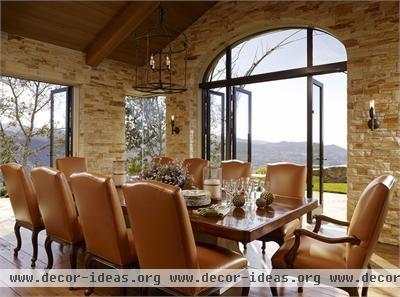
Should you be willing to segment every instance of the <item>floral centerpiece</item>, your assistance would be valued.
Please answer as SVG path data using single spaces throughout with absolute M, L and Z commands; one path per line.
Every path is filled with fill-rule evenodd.
M 155 180 L 164 183 L 179 186 L 182 190 L 186 184 L 191 184 L 193 177 L 189 175 L 187 167 L 183 165 L 183 162 L 179 160 L 176 160 L 164 165 L 157 162 L 151 162 L 149 166 L 144 169 L 139 176 L 142 180 Z

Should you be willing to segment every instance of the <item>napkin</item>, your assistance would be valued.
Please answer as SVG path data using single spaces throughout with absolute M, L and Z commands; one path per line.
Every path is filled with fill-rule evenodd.
M 193 210 L 193 213 L 197 215 L 209 217 L 223 217 L 229 213 L 230 209 L 230 207 L 229 206 L 215 205 L 211 205 L 213 206 L 202 208 L 200 208 L 196 210 Z

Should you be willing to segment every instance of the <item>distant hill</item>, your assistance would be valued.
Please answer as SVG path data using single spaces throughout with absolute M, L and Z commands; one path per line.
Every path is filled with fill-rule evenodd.
M 285 161 L 305 164 L 307 160 L 307 155 L 306 150 L 307 146 L 307 142 L 279 142 L 277 143 L 258 140 L 253 140 L 252 147 L 252 158 L 253 168 L 263 167 L 269 163 L 280 162 Z M 347 164 L 347 150 L 336 145 L 325 145 L 325 155 L 324 166 L 343 165 Z M 246 148 L 247 142 L 239 138 L 237 148 L 237 156 L 247 154 Z M 317 152 L 318 148 L 318 144 L 314 144 L 314 151 Z

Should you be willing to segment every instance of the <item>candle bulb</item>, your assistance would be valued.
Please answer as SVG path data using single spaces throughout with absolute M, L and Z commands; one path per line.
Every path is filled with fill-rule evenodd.
M 155 62 L 153 54 L 152 54 L 150 58 L 150 66 L 153 71 L 155 68 Z
M 375 100 L 370 100 L 370 106 L 369 113 L 371 118 L 375 116 Z
M 370 108 L 376 109 L 375 108 L 375 100 L 370 100 Z
M 171 118 L 171 122 L 174 122 L 174 115 L 172 115 Z
M 166 59 L 166 66 L 168 70 L 170 70 L 171 62 L 169 57 L 167 54 Z

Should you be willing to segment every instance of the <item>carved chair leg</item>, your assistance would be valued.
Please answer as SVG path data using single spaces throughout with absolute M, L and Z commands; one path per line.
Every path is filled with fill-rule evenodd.
M 368 287 L 369 289 L 368 284 L 364 285 L 363 284 L 362 291 L 362 295 L 360 296 L 367 297 L 368 291 Z
M 22 243 L 21 238 L 20 230 L 21 226 L 18 222 L 15 222 L 14 229 L 15 234 L 17 241 L 17 246 L 14 250 L 14 256 L 18 256 L 18 253 L 21 248 Z
M 77 253 L 79 248 L 79 244 L 72 244 L 70 248 L 70 261 L 71 269 L 76 269 L 77 267 Z
M 48 264 L 46 269 L 52 269 L 53 265 L 53 256 L 51 247 L 52 241 L 50 237 L 48 236 L 47 235 L 45 242 L 45 248 L 48 259 Z
M 262 254 L 265 254 L 266 246 L 266 242 L 264 241 L 262 241 Z
M 354 297 L 359 297 L 358 288 L 356 287 L 349 287 L 347 288 L 346 289 L 347 293 L 348 291 L 349 296 L 353 297 L 356 296 Z
M 31 267 L 33 268 L 35 267 L 35 263 L 37 259 L 38 251 L 38 233 L 41 231 L 37 229 L 33 229 L 32 231 L 32 235 L 31 239 L 32 241 L 33 253 L 31 261 Z
M 247 249 L 247 244 L 243 242 L 242 245 L 243 243 L 243 248 L 245 252 Z
M 303 293 L 303 285 L 302 284 L 298 284 L 297 292 L 299 293 Z
M 85 265 L 86 270 L 87 269 L 91 269 L 92 267 L 93 257 L 89 254 L 87 254 Z M 94 289 L 94 287 L 90 287 L 86 289 L 85 290 L 84 292 L 85 296 L 89 296 L 93 293 Z
M 248 296 L 249 294 L 250 289 L 249 274 L 247 269 L 244 269 L 241 274 L 242 278 L 241 283 L 241 296 Z
M 277 287 L 275 287 L 271 286 L 270 288 L 272 296 L 278 296 Z

